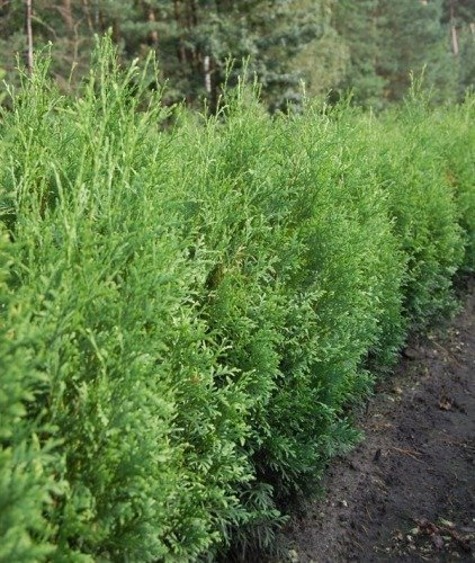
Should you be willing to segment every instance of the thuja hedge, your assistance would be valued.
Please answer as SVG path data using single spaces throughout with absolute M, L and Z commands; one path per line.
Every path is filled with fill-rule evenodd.
M 40 65 L 1 116 L 0 161 L 1 194 L 0 287 L 0 561 L 189 561 L 213 558 L 229 546 L 268 545 L 282 521 L 285 501 L 314 486 L 330 457 L 349 448 L 357 436 L 348 419 L 349 408 L 369 392 L 374 374 L 390 367 L 410 330 L 421 329 L 453 307 L 452 280 L 458 269 L 474 269 L 475 217 L 473 99 L 460 106 L 431 110 L 417 99 L 377 119 L 349 107 L 308 107 L 302 114 L 270 117 L 245 85 L 228 95 L 217 116 L 201 116 L 162 107 L 159 94 L 146 91 L 138 69 L 120 72 L 106 44 L 99 53 L 79 98 L 61 97 L 46 76 L 48 67 Z

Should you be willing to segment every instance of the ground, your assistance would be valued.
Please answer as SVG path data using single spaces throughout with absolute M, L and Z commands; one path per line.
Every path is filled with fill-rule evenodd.
M 451 324 L 422 340 L 412 342 L 405 350 L 395 374 L 379 384 L 375 394 L 359 417 L 359 425 L 365 433 L 365 440 L 349 455 L 336 461 L 329 469 L 324 482 L 326 497 L 308 504 L 306 514 L 292 519 L 284 532 L 285 555 L 278 560 L 304 563 L 436 562 L 475 561 L 475 280 L 467 281 L 463 309 Z

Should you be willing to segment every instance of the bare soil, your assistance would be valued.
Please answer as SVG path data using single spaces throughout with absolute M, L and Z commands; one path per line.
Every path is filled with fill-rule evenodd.
M 449 326 L 406 348 L 395 374 L 381 383 L 358 420 L 366 438 L 351 454 L 334 462 L 329 469 L 324 483 L 325 497 L 309 504 L 304 516 L 294 517 L 284 531 L 286 554 L 280 561 L 327 563 L 352 562 L 438 562 L 475 561 L 475 280 L 471 279 L 467 285 L 462 311 Z

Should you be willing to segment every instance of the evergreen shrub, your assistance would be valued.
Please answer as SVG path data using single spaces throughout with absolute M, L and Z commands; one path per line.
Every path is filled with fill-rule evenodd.
M 104 42 L 78 99 L 59 96 L 41 64 L 1 116 L 0 153 L 0 368 L 0 561 L 209 561 L 228 548 L 267 547 L 285 518 L 281 511 L 288 499 L 313 489 L 330 457 L 349 448 L 359 436 L 351 425 L 349 408 L 370 392 L 375 370 L 392 365 L 409 329 L 419 328 L 451 306 L 451 279 L 473 247 L 473 187 L 468 170 L 473 165 L 461 137 L 472 107 L 443 109 L 437 119 L 437 129 L 446 140 L 431 138 L 432 115 L 414 105 L 377 119 L 349 107 L 307 108 L 302 115 L 268 115 L 258 101 L 256 92 L 242 84 L 227 97 L 214 117 L 163 108 L 158 90 L 139 111 L 143 83 L 139 69 L 118 70 L 110 46 Z
M 8 381 L 18 406 L 12 415 L 24 423 L 23 433 L 11 422 L 5 425 L 18 442 L 5 438 L 2 451 L 13 460 L 1 470 L 19 476 L 7 503 L 16 517 L 5 521 L 2 533 L 12 538 L 4 560 L 14 561 L 21 542 L 39 545 L 31 560 L 41 560 L 38 550 L 53 547 L 47 560 L 95 560 L 99 559 L 147 561 L 195 558 L 218 541 L 221 522 L 236 520 L 241 512 L 234 490 L 239 482 L 249 479 L 248 464 L 236 445 L 243 441 L 248 428 L 244 416 L 249 400 L 236 386 L 215 383 L 230 376 L 230 371 L 216 364 L 220 350 L 197 310 L 196 287 L 203 283 L 208 259 L 205 252 L 189 259 L 190 240 L 182 235 L 172 183 L 166 181 L 167 169 L 160 170 L 170 140 L 156 128 L 167 115 L 158 103 L 147 113 L 139 114 L 126 92 L 134 72 L 124 79 L 105 69 L 106 54 L 79 100 L 69 101 L 47 91 L 39 76 L 26 85 L 11 114 L 3 115 L 4 141 L 2 184 L 10 187 L 3 200 L 6 217 L 10 220 L 11 255 L 6 264 L 4 285 L 14 297 L 12 314 L 1 323 L 14 341 L 4 354 L 2 378 Z M 27 472 L 23 459 L 36 455 L 38 459 Z M 30 516 L 24 509 L 25 502 L 33 505 Z M 14 362 L 18 354 L 27 367 Z
M 473 149 L 475 142 L 475 132 L 473 124 L 475 119 L 475 99 L 473 95 L 466 98 L 464 103 L 441 116 L 438 129 L 435 130 L 429 117 L 426 122 L 428 130 L 439 139 L 444 156 L 446 179 L 454 191 L 459 212 L 459 221 L 463 230 L 465 246 L 465 256 L 463 267 L 466 272 L 473 272 L 475 268 L 475 160 L 473 156 Z
M 454 188 L 448 181 L 442 148 L 434 132 L 438 119 L 435 112 L 430 113 L 423 101 L 409 100 L 403 107 L 390 112 L 374 126 L 372 146 L 377 150 L 371 149 L 375 154 L 375 167 L 380 182 L 387 194 L 395 233 L 400 242 L 400 249 L 404 253 L 406 262 L 406 273 L 404 281 L 404 312 L 409 321 L 410 329 L 423 330 L 435 319 L 454 310 L 452 279 L 464 260 L 464 235 L 459 220 L 459 205 Z

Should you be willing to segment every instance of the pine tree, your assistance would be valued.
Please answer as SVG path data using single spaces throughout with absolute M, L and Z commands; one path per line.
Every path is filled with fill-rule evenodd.
M 194 0 L 174 0 L 174 23 L 169 25 L 158 51 L 164 73 L 179 94 L 185 94 L 189 102 L 206 95 L 214 106 L 225 79 L 232 83 L 242 71 L 243 61 L 247 61 L 248 71 L 257 75 L 262 85 L 264 95 L 273 107 L 281 106 L 296 94 L 301 74 L 293 64 L 294 58 L 304 46 L 322 33 L 322 16 L 319 3 L 306 0 L 280 0 L 272 2 L 268 0 L 242 0 L 235 2 L 228 0 L 211 0 L 199 3 Z M 229 60 L 234 60 L 229 77 Z M 171 56 L 173 43 L 175 46 L 175 57 Z
M 475 87 L 475 3 L 470 0 L 445 0 L 443 4 L 443 12 L 442 21 L 449 29 L 451 48 L 458 71 L 458 93 L 462 98 L 466 89 Z
M 207 96 L 212 106 L 216 104 L 223 82 L 227 79 L 232 83 L 242 70 L 242 61 L 248 59 L 248 71 L 256 74 L 262 83 L 264 95 L 274 107 L 282 106 L 297 93 L 301 71 L 295 64 L 295 57 L 305 45 L 323 33 L 321 6 L 325 3 L 308 0 L 201 0 L 144 0 L 133 2 L 126 0 L 105 0 L 101 2 L 86 0 L 34 0 L 33 5 L 33 33 L 35 49 L 39 50 L 50 41 L 54 44 L 52 71 L 64 89 L 74 87 L 78 80 L 87 73 L 95 35 L 110 32 L 124 64 L 137 57 L 144 58 L 151 50 L 156 53 L 161 72 L 160 77 L 150 77 L 168 83 L 167 102 L 185 100 L 192 105 Z M 0 65 L 12 75 L 15 67 L 15 52 L 25 53 L 26 37 L 24 31 L 24 3 L 20 0 L 14 0 L 0 8 L 0 46 L 4 47 Z M 231 76 L 227 76 L 228 62 L 231 58 L 235 62 Z
M 364 105 L 379 106 L 382 99 L 385 86 L 385 79 L 377 72 L 382 54 L 380 47 L 380 17 L 379 0 L 362 0 L 356 3 L 349 0 L 342 0 L 335 4 L 332 22 L 333 26 L 337 31 L 342 41 L 347 47 L 349 55 L 349 63 L 342 78 L 336 86 L 335 93 L 337 98 L 345 92 L 351 90 L 355 101 Z
M 455 92 L 455 75 L 448 47 L 446 31 L 441 22 L 442 12 L 442 0 L 423 1 L 403 0 L 396 2 L 389 0 L 380 0 L 381 16 L 381 50 L 384 54 L 379 65 L 378 72 L 387 82 L 386 96 L 389 101 L 400 101 L 407 92 L 411 82 L 411 74 L 417 79 L 423 75 L 423 82 L 426 87 L 433 90 L 434 99 L 449 99 Z
M 89 71 L 90 57 L 95 41 L 94 36 L 109 32 L 117 46 L 120 59 L 127 66 L 134 58 L 144 59 L 153 50 L 159 62 L 159 76 L 150 75 L 150 83 L 167 83 L 164 103 L 183 101 L 198 107 L 206 97 L 211 108 L 216 107 L 224 82 L 233 85 L 243 70 L 243 60 L 251 76 L 255 74 L 262 85 L 262 95 L 272 109 L 284 108 L 289 101 L 299 99 L 301 79 L 307 82 L 309 95 L 322 95 L 332 90 L 331 96 L 337 99 L 351 90 L 356 103 L 377 108 L 402 99 L 410 84 L 410 73 L 418 76 L 424 71 L 426 85 L 436 91 L 438 99 L 447 99 L 458 90 L 460 94 L 475 81 L 475 4 L 471 0 L 358 0 L 184 0 L 54 0 L 32 0 L 32 35 L 35 54 L 50 42 L 54 44 L 51 70 L 63 90 L 75 89 L 78 83 Z M 26 66 L 28 49 L 24 0 L 0 1 L 0 74 L 9 82 L 15 81 L 17 58 Z M 229 60 L 234 61 L 230 71 Z

